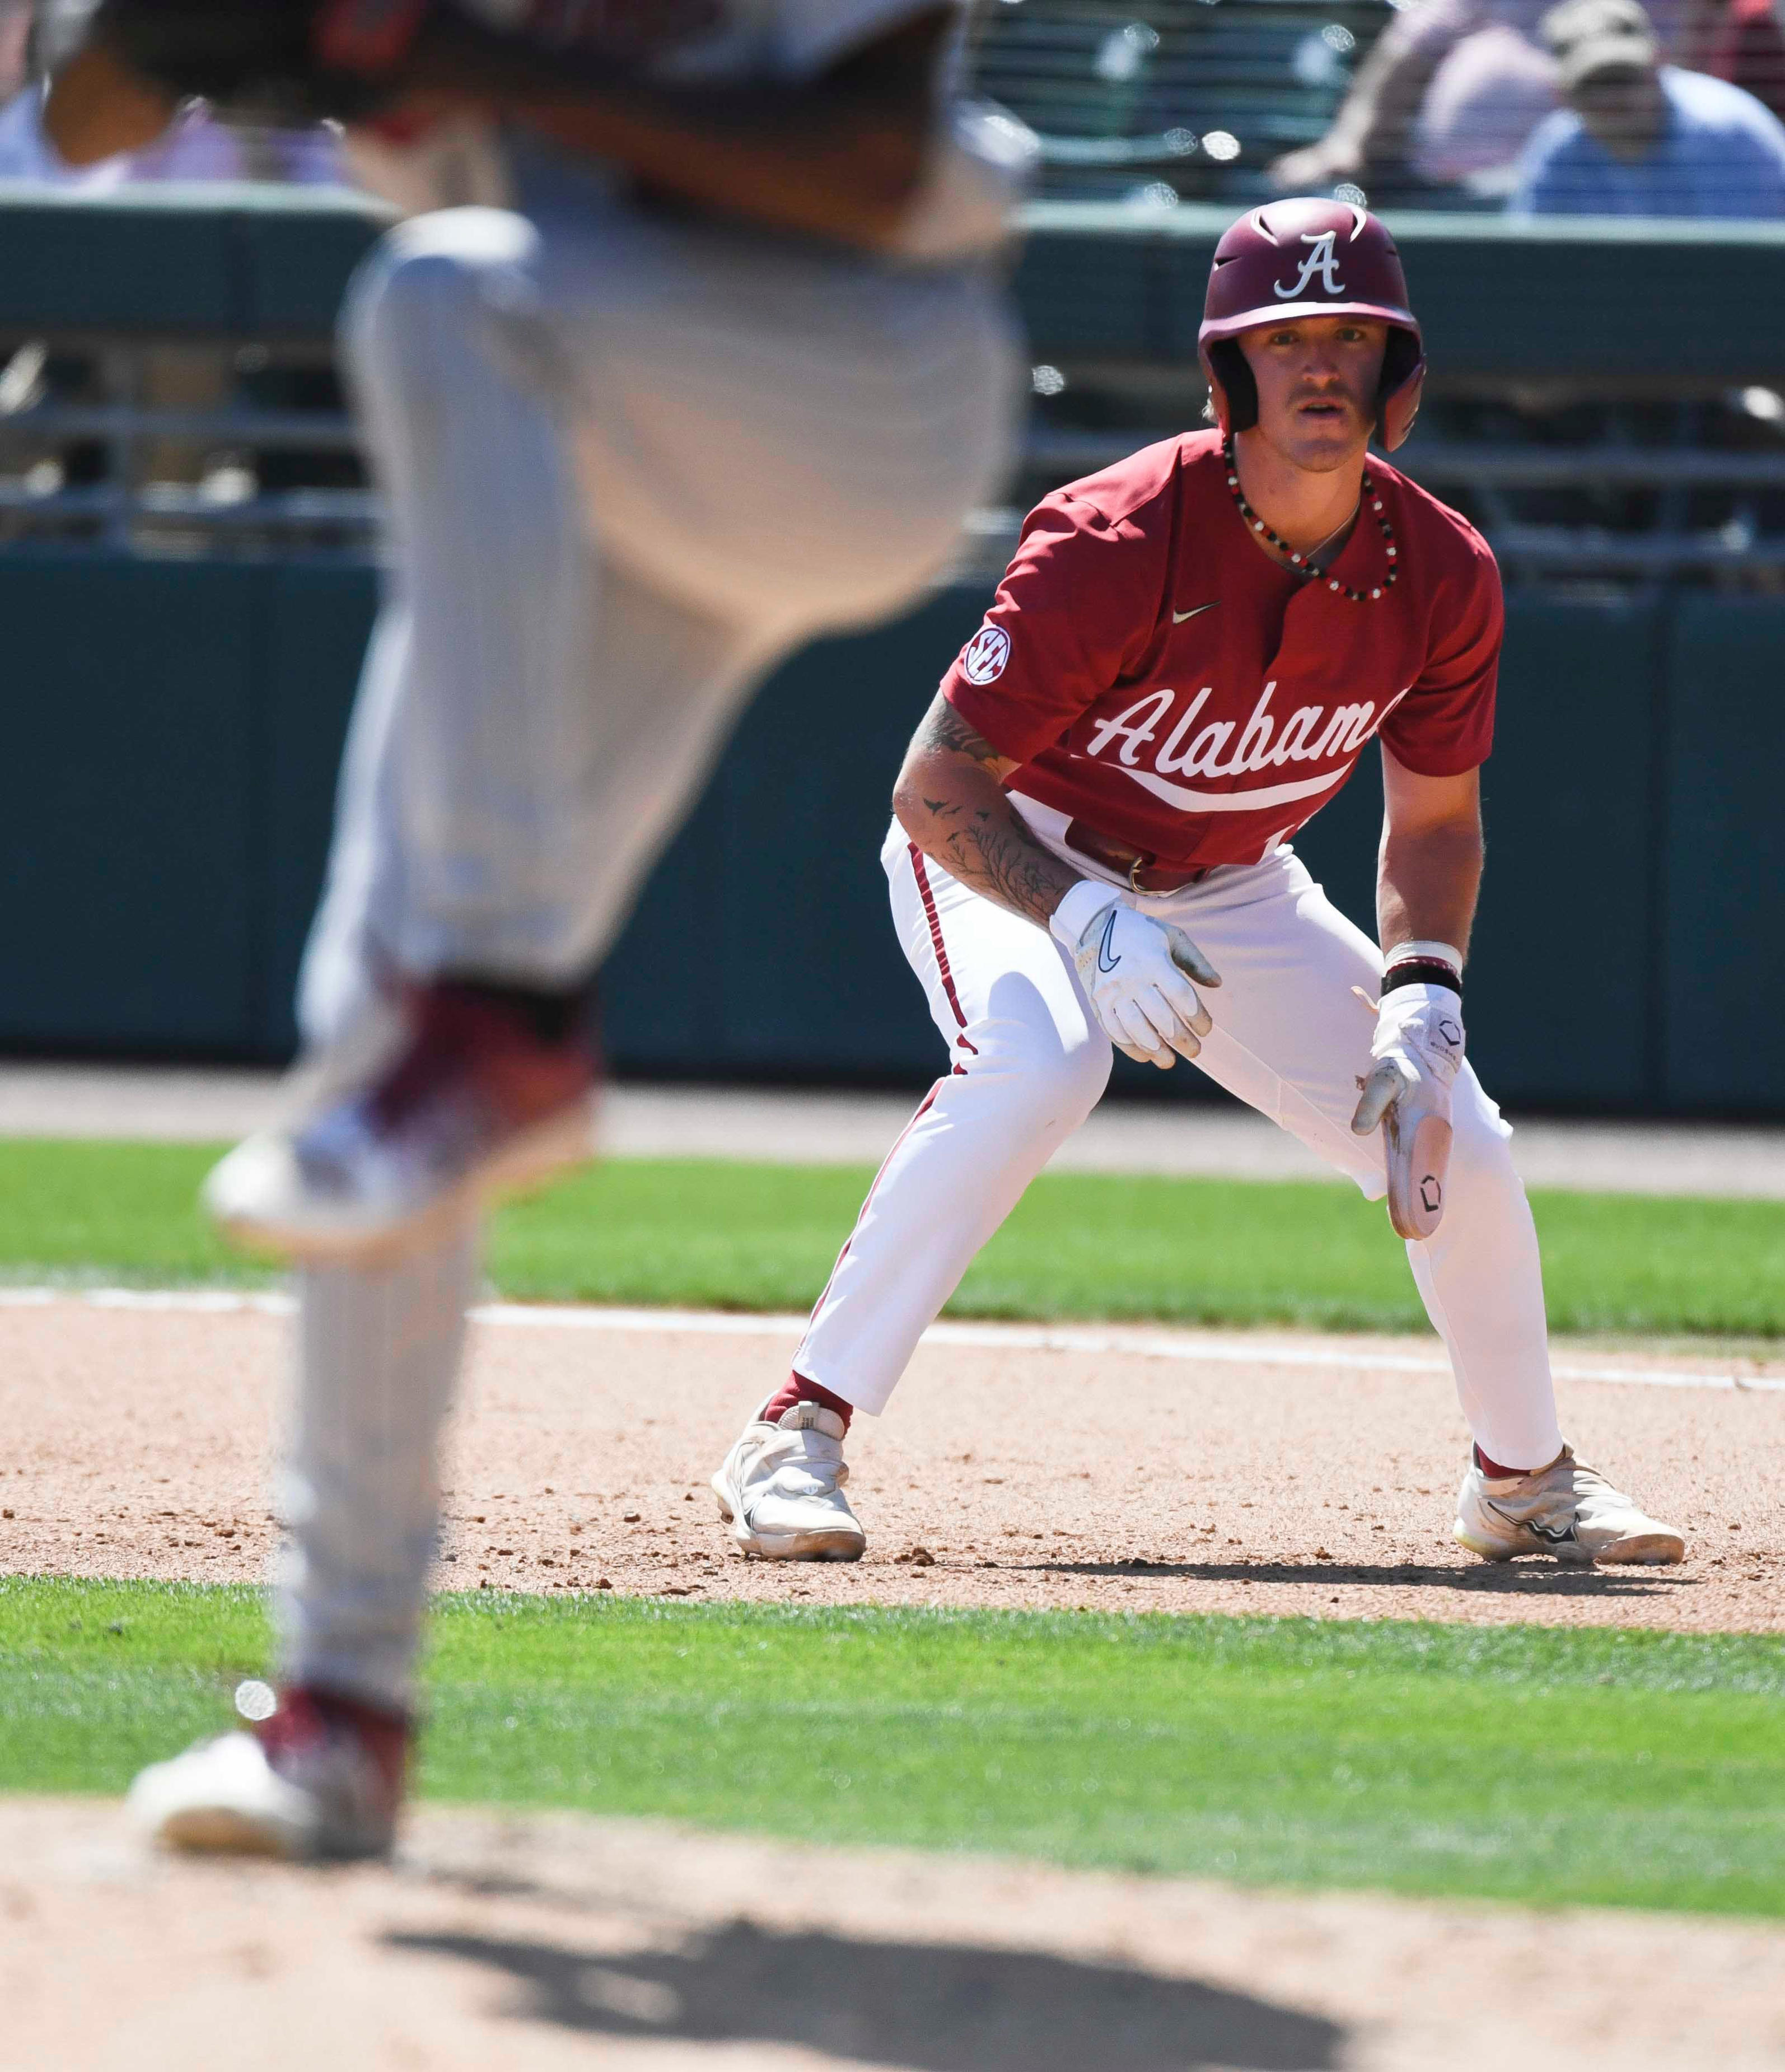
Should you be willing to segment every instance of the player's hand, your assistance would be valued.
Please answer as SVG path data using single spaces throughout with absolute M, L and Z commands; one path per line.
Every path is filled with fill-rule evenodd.
M 1193 1060 L 1213 1023 L 1195 988 L 1220 986 L 1220 976 L 1182 929 L 1143 915 L 1104 885 L 1085 879 L 1068 893 L 1053 918 L 1051 930 L 1074 960 L 1082 987 L 1100 1026 L 1115 1046 L 1135 1060 L 1168 1070 L 1178 1055 Z
M 1451 1089 L 1463 1059 L 1465 1042 L 1459 994 L 1437 984 L 1399 986 L 1381 999 L 1372 1051 L 1376 1067 L 1364 1081 L 1351 1128 L 1362 1136 L 1384 1128 L 1389 1215 L 1396 1232 L 1405 1239 L 1423 1240 L 1433 1235 L 1442 1219 L 1451 1140 Z

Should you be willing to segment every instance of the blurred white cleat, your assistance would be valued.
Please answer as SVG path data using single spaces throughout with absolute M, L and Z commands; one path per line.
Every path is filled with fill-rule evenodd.
M 1544 1469 L 1517 1477 L 1489 1478 L 1471 1457 L 1459 1494 L 1455 1537 L 1465 1548 L 1486 1560 L 1504 1560 L 1525 1555 L 1549 1555 L 1562 1563 L 1669 1565 L 1684 1558 L 1684 1539 L 1676 1528 L 1651 1519 L 1629 1498 L 1565 1448 L 1556 1461 Z
M 402 1716 L 302 1688 L 285 1692 L 253 1731 L 240 1731 L 203 1742 L 139 1774 L 127 1794 L 127 1811 L 145 1837 L 162 1847 L 183 1850 L 271 1856 L 299 1860 L 378 1856 L 389 1853 L 404 1792 L 411 1729 Z
M 721 1515 L 745 1553 L 777 1560 L 846 1561 L 860 1559 L 866 1545 L 866 1535 L 842 1490 L 850 1472 L 843 1455 L 843 1421 L 835 1411 L 803 1400 L 791 1406 L 774 1422 L 753 1421 L 747 1426 L 712 1481 Z
M 379 1260 L 417 1243 L 492 1196 L 586 1158 L 591 1152 L 597 1052 L 586 1009 L 547 1035 L 511 995 L 470 983 L 444 982 L 407 987 L 402 1001 L 402 1033 L 392 1054 L 355 1083 L 333 1087 L 301 1121 L 249 1137 L 215 1166 L 203 1186 L 203 1204 L 232 1240 L 305 1260 Z

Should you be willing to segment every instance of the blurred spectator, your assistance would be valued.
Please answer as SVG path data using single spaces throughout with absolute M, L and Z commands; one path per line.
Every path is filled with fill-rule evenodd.
M 1548 117 L 1530 139 L 1512 205 L 1518 212 L 1663 216 L 1771 218 L 1785 216 L 1785 126 L 1754 97 L 1722 80 L 1663 64 L 1650 18 L 1637 0 L 1565 0 L 1542 18 L 1541 34 L 1554 56 L 1567 108 Z
M 1278 160 L 1270 171 L 1279 186 L 1297 191 L 1317 191 L 1341 180 L 1414 179 L 1434 183 L 1459 182 L 1515 161 L 1531 130 L 1558 105 L 1554 63 L 1536 40 L 1537 25 L 1548 0 L 1418 0 L 1392 19 L 1370 52 L 1326 137 Z
M 0 0 L 0 104 L 9 99 L 23 86 L 30 73 L 31 39 L 35 10 L 31 0 Z
M 231 179 L 245 177 L 240 147 L 228 131 L 196 109 L 187 112 L 153 146 L 142 153 L 115 158 L 78 170 L 61 161 L 43 130 L 41 116 L 45 88 L 34 83 L 16 95 L 0 112 L 0 179 L 101 192 L 136 181 Z
M 1467 183 L 1502 194 L 1512 186 L 1517 162 L 1531 133 L 1561 101 L 1555 60 L 1542 42 L 1538 27 L 1550 0 L 1416 0 L 1391 22 L 1370 53 L 1325 138 L 1281 158 L 1270 171 L 1280 187 L 1317 191 L 1341 180 Z M 1771 0 L 1660 0 L 1651 13 L 1660 48 L 1668 58 L 1738 84 L 1785 116 L 1785 41 Z
M 1728 0 L 1728 4 L 1713 10 L 1704 34 L 1688 48 L 1684 61 L 1698 70 L 1742 88 L 1763 103 L 1774 115 L 1785 122 L 1785 31 L 1774 0 Z
M 15 89 L 0 107 L 0 180 L 101 194 L 138 184 L 264 179 L 318 185 L 346 183 L 339 132 L 320 127 L 303 131 L 239 130 L 217 122 L 200 104 L 187 107 L 161 138 L 146 150 L 76 170 L 60 159 L 42 126 L 44 84 L 35 80 Z M 212 417 L 228 411 L 238 387 L 235 353 L 228 347 L 162 339 L 142 343 L 133 358 L 133 401 L 146 411 Z M 248 455 L 183 432 L 133 440 L 124 471 L 129 486 L 200 484 L 222 500 L 243 494 L 252 483 Z M 54 64 L 68 35 L 79 27 L 84 6 L 47 5 L 36 15 L 35 47 L 27 59 L 24 30 L 31 27 L 31 11 L 0 2 L 0 86 Z M 36 438 L 23 422 L 0 442 L 0 472 L 18 479 L 47 467 L 60 483 L 96 458 Z M 91 368 L 46 355 L 40 341 L 27 348 L 44 367 L 43 381 L 62 400 L 92 400 Z M 139 545 L 190 545 L 176 522 L 151 515 L 137 518 L 132 533 Z M 305 457 L 286 452 L 276 464 L 288 467 Z M 18 71 L 7 72 L 8 56 L 15 57 Z
M 263 131 L 242 133 L 221 125 L 197 104 L 186 109 L 159 140 L 142 151 L 77 170 L 64 164 L 43 132 L 41 119 L 44 88 L 35 83 L 17 93 L 0 111 L 0 179 L 23 180 L 99 192 L 133 183 L 263 179 L 306 184 L 340 185 L 347 182 L 338 133 L 325 128 L 297 132 Z
M 76 171 L 61 162 L 43 134 L 40 120 L 45 76 L 79 43 L 96 0 L 0 0 L 0 178 L 102 191 L 133 183 L 256 179 L 311 185 L 347 185 L 339 131 L 323 126 L 298 131 L 244 130 L 222 125 L 197 104 L 185 110 L 162 138 L 148 149 Z

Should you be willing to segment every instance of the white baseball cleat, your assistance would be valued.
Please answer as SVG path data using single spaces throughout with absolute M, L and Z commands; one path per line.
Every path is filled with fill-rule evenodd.
M 1550 1466 L 1524 1475 L 1495 1479 L 1486 1476 L 1471 1457 L 1459 1494 L 1455 1538 L 1462 1546 L 1485 1560 L 1496 1560 L 1545 1553 L 1564 1563 L 1665 1565 L 1683 1560 L 1684 1540 L 1678 1529 L 1650 1518 L 1629 1498 L 1566 1448 Z
M 146 1838 L 162 1847 L 187 1851 L 270 1856 L 297 1860 L 351 1859 L 384 1856 L 392 1849 L 403 1791 L 411 1730 L 401 1716 L 331 1696 L 298 1689 L 286 1692 L 254 1732 L 240 1731 L 207 1741 L 140 1773 L 125 1800 L 128 1813 Z
M 408 988 L 403 1004 L 404 1031 L 393 1056 L 355 1084 L 333 1090 L 298 1124 L 252 1136 L 227 1156 L 205 1181 L 203 1201 L 213 1219 L 235 1241 L 307 1261 L 379 1260 L 416 1244 L 490 1198 L 587 1157 L 592 1149 L 596 1054 L 590 1029 L 581 1022 L 548 1039 L 490 988 L 443 981 Z
M 836 1412 L 812 1402 L 798 1402 L 772 1423 L 756 1420 L 748 1425 L 712 1480 L 721 1515 L 745 1553 L 772 1560 L 851 1561 L 862 1557 L 867 1537 L 842 1490 L 850 1473 L 841 1448 L 846 1427 Z

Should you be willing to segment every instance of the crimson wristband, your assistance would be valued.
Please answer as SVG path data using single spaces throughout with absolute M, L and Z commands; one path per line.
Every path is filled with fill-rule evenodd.
M 1462 976 L 1452 967 L 1439 960 L 1416 958 L 1398 961 L 1385 973 L 1379 992 L 1383 997 L 1396 989 L 1414 985 L 1430 985 L 1442 986 L 1455 993 L 1460 1001 L 1462 994 Z

